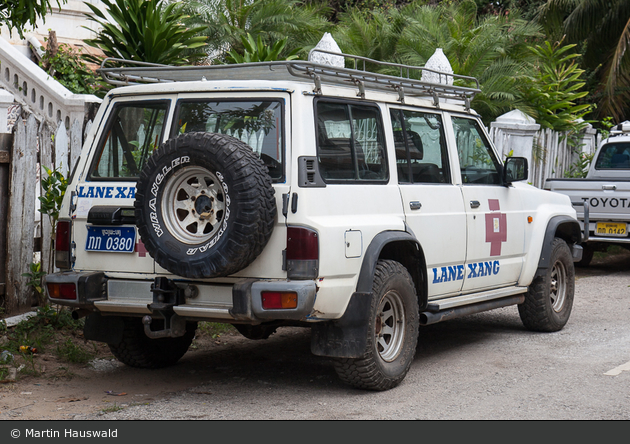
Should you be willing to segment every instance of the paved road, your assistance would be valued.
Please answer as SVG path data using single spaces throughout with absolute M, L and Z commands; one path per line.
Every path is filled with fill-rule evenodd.
M 179 365 L 182 379 L 190 372 L 203 372 L 205 383 L 148 405 L 131 406 L 119 412 L 79 417 L 75 419 L 147 419 L 350 420 L 386 419 L 407 420 L 630 420 L 630 264 L 626 260 L 604 266 L 595 266 L 578 273 L 574 309 L 568 324 L 561 332 L 549 334 L 533 333 L 523 329 L 515 306 L 423 328 L 415 360 L 407 377 L 400 386 L 387 392 L 377 393 L 356 390 L 340 384 L 329 360 L 310 355 L 308 331 L 288 329 L 266 341 L 248 341 L 229 349 L 184 357 Z

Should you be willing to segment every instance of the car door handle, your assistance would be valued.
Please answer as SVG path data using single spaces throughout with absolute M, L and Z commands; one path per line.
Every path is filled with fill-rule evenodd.
M 470 207 L 472 208 L 476 208 L 480 207 L 480 202 L 476 200 L 472 200 L 471 202 L 470 200 Z
M 417 210 L 421 209 L 422 205 L 419 201 L 410 201 L 409 204 L 411 210 Z
M 602 188 L 604 190 L 614 190 L 612 191 L 616 190 L 616 185 L 603 185 Z

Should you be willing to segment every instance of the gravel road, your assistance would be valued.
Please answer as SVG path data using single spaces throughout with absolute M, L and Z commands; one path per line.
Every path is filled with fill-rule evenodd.
M 177 420 L 414 420 L 629 420 L 630 413 L 630 261 L 626 259 L 606 267 L 595 266 L 578 272 L 573 312 L 566 327 L 560 332 L 547 334 L 528 332 L 521 324 L 516 307 L 510 307 L 422 328 L 417 353 L 409 374 L 400 386 L 387 392 L 365 392 L 345 386 L 338 379 L 329 360 L 311 355 L 309 347 L 309 332 L 301 329 L 283 329 L 266 341 L 240 341 L 219 349 L 189 353 L 171 370 L 162 390 L 167 391 L 170 381 L 194 380 L 195 384 L 150 402 L 130 405 L 119 411 L 75 415 L 73 419 L 94 420 L 145 420 L 154 419 Z M 124 371 L 118 367 L 110 372 Z

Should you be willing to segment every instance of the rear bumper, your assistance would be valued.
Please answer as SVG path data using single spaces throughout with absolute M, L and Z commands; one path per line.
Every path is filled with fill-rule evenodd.
M 176 314 L 185 319 L 227 321 L 256 323 L 277 320 L 308 321 L 316 299 L 317 287 L 314 281 L 259 280 L 247 279 L 238 281 L 233 284 L 213 284 L 200 282 L 172 281 L 181 291 L 182 296 L 181 301 L 170 308 Z M 112 315 L 143 315 L 153 313 L 150 307 L 154 302 L 154 294 L 152 290 L 153 280 L 129 280 L 108 278 L 103 272 L 63 272 L 45 276 L 45 287 L 47 296 L 51 302 L 80 310 L 86 310 Z M 262 309 L 262 295 L 264 291 L 279 292 L 295 292 L 297 296 L 297 307 L 292 309 Z M 51 297 L 50 285 L 70 284 L 75 286 L 77 298 L 71 299 Z

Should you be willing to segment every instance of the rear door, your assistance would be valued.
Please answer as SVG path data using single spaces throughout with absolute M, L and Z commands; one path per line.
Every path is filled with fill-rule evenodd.
M 148 157 L 164 140 L 171 99 L 162 96 L 159 100 L 133 100 L 121 98 L 113 102 L 108 120 L 96 137 L 97 145 L 87 164 L 87 170 L 80 177 L 76 190 L 76 206 L 73 213 L 73 239 L 76 250 L 75 270 L 105 270 L 111 272 L 132 272 L 153 273 L 154 261 L 147 253 L 136 231 L 134 214 L 135 186 L 139 173 Z

